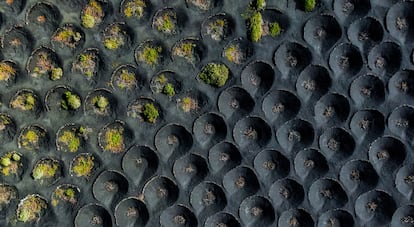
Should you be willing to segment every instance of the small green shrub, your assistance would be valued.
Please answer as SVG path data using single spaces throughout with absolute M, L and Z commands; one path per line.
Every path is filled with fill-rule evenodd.
M 124 33 L 119 26 L 114 26 L 109 29 L 111 30 L 107 32 L 110 34 L 106 34 L 104 37 L 104 45 L 106 49 L 112 50 L 117 49 L 125 44 L 124 36 L 125 34 Z
M 182 51 L 184 52 L 184 56 L 187 56 L 192 54 L 195 46 L 197 45 L 193 43 L 183 43 L 181 46 Z
M 163 31 L 168 32 L 174 28 L 174 25 L 172 19 L 168 16 L 164 16 L 164 20 L 162 25 L 159 27 L 158 28 L 159 31 Z
M 95 23 L 95 19 L 92 15 L 88 14 L 84 14 L 82 18 L 82 25 L 86 28 L 90 28 L 94 27 L 96 22 Z
M 168 34 L 172 34 L 176 32 L 176 21 L 177 17 L 175 13 L 176 12 L 167 12 L 163 14 L 165 15 L 160 16 L 155 19 L 154 24 L 156 26 L 157 30 L 163 33 Z
M 5 62 L 1 62 L 0 65 L 0 81 L 7 81 L 13 77 L 16 76 L 17 72 L 17 71 L 14 67 L 14 66 L 9 63 Z
M 106 108 L 109 104 L 109 100 L 106 97 L 102 96 L 98 96 L 94 97 L 93 101 L 92 101 L 95 106 L 102 112 L 104 112 Z
M 128 2 L 125 7 L 123 11 L 125 16 L 128 18 L 135 16 L 135 17 L 140 18 L 142 17 L 146 6 L 146 4 L 144 0 L 133 0 L 129 2 Z
M 61 43 L 62 46 L 65 45 L 71 48 L 75 48 L 76 46 L 82 38 L 82 36 L 80 32 L 76 32 L 72 27 L 66 27 L 62 29 L 57 30 L 59 31 L 50 39 L 53 41 Z
M 79 137 L 77 136 L 76 136 L 75 132 L 67 130 L 68 131 L 64 131 L 62 135 L 58 138 L 58 141 L 66 145 L 70 153 L 71 152 L 76 152 L 79 148 L 81 142 Z
M 103 9 L 101 5 L 98 1 L 94 0 L 91 0 L 85 7 L 81 15 L 81 23 L 83 27 L 88 28 L 92 28 L 101 23 L 103 19 L 104 15 L 104 13 Z
M 281 28 L 279 23 L 277 22 L 273 22 L 275 23 L 270 23 L 269 26 L 269 34 L 273 37 L 274 37 L 278 36 L 281 32 Z
M 97 70 L 99 62 L 99 58 L 96 53 L 88 52 L 83 52 L 78 56 L 78 60 L 77 61 L 73 66 L 73 70 L 77 70 L 78 71 L 82 74 L 86 75 L 88 79 L 91 79 L 94 74 Z
M 121 128 L 118 129 L 114 128 L 112 129 L 108 129 L 105 133 L 105 141 L 106 145 L 104 147 L 105 150 L 114 153 L 119 153 L 123 151 L 125 147 L 123 135 L 123 129 Z
M 225 38 L 226 34 L 226 32 L 229 22 L 225 19 L 217 19 L 215 20 L 210 22 L 207 27 L 207 34 L 209 34 L 213 40 L 219 41 Z
M 21 155 L 14 151 L 11 151 L 2 156 L 0 160 L 0 168 L 1 172 L 4 176 L 8 176 L 11 174 L 18 174 L 18 171 L 21 166 L 22 166 L 21 159 Z
M 40 217 L 44 215 L 44 213 L 47 208 L 47 204 L 45 200 L 36 195 L 28 195 L 28 196 L 24 198 L 20 204 L 18 205 L 17 212 L 17 221 L 24 222 L 31 222 L 40 219 Z
M 174 87 L 171 83 L 167 83 L 164 87 L 163 89 L 163 93 L 168 96 L 171 97 L 175 95 L 175 91 Z
M 316 0 L 303 0 L 304 2 L 304 8 L 306 12 L 310 12 L 314 10 L 316 5 Z
M 249 18 L 248 23 L 248 31 L 250 35 L 250 39 L 254 42 L 258 42 L 260 39 L 262 35 L 263 31 L 262 24 L 263 24 L 263 20 L 262 16 L 260 12 L 256 12 Z
M 11 101 L 11 104 L 12 108 L 16 108 L 25 111 L 34 110 L 36 102 L 36 100 L 35 96 L 31 93 L 25 93 L 18 95 L 16 98 Z
M 75 197 L 76 194 L 74 189 L 72 188 L 62 189 L 64 188 L 58 187 L 54 192 L 52 195 L 52 200 L 51 202 L 53 206 L 57 206 L 58 205 L 60 200 L 69 202 L 70 203 L 75 204 L 77 201 Z
M 135 73 L 131 72 L 130 73 L 127 69 L 123 69 L 120 74 L 119 79 L 117 83 L 119 88 L 122 89 L 132 89 L 136 86 L 137 82 L 136 76 Z
M 154 66 L 159 63 L 157 62 L 159 61 L 160 53 L 162 52 L 162 48 L 160 46 L 156 47 L 152 47 L 146 46 L 139 57 L 140 60 L 146 63 L 151 66 Z
M 34 168 L 32 173 L 32 177 L 36 180 L 41 180 L 47 178 L 53 178 L 55 175 L 59 167 L 59 165 L 57 162 L 53 161 L 46 160 L 46 161 L 38 163 L 36 165 Z
M 88 177 L 90 176 L 95 165 L 94 161 L 94 157 L 92 155 L 84 154 L 76 157 L 73 163 L 72 168 L 72 172 L 78 177 Z
M 199 108 L 198 103 L 198 101 L 190 97 L 185 97 L 181 100 L 180 105 L 181 109 L 185 112 L 189 112 L 193 110 L 197 110 Z
M 179 56 L 184 58 L 190 62 L 196 61 L 195 60 L 195 50 L 196 44 L 191 42 L 184 42 L 179 45 L 174 46 L 173 51 L 173 55 Z
M 34 96 L 31 94 L 27 94 L 25 102 L 25 106 L 26 110 L 32 110 L 34 109 L 35 101 L 36 101 Z
M 144 115 L 145 120 L 151 123 L 155 123 L 158 117 L 159 117 L 159 113 L 157 108 L 152 103 L 148 103 L 144 105 L 143 115 Z
M 80 108 L 81 104 L 81 100 L 79 96 L 69 91 L 67 91 L 66 93 L 65 91 L 63 98 L 61 102 L 61 107 L 65 110 L 76 110 Z
M 51 72 L 50 79 L 54 81 L 59 79 L 63 76 L 63 72 L 62 68 L 58 67 L 54 68 L 52 68 Z
M 166 74 L 161 74 L 156 78 L 156 82 L 160 83 L 161 84 L 165 84 L 168 80 L 166 76 L 164 75 Z
M 109 38 L 104 40 L 104 45 L 106 48 L 111 50 L 116 49 L 120 46 L 123 45 L 123 41 L 120 41 L 120 39 L 115 39 Z
M 266 5 L 266 0 L 253 0 L 250 4 L 250 5 L 253 10 L 260 11 L 265 9 Z
M 39 144 L 40 136 L 44 136 L 42 135 L 40 135 L 37 131 L 29 129 L 22 137 L 21 142 L 22 147 L 23 147 L 27 149 L 35 149 L 39 147 Z
M 226 65 L 219 63 L 208 63 L 202 70 L 199 75 L 199 78 L 207 84 L 218 87 L 220 87 L 224 86 L 228 79 L 229 75 L 229 70 Z
M 233 63 L 239 64 L 243 61 L 245 56 L 244 55 L 242 52 L 242 51 L 239 46 L 234 44 L 235 45 L 231 45 L 224 50 L 224 55 L 227 60 Z

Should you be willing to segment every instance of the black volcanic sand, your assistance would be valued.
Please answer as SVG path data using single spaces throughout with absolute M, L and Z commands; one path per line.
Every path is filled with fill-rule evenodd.
M 392 226 L 414 226 L 414 153 L 414 3 L 410 1 L 388 0 L 316 0 L 315 8 L 305 12 L 304 0 L 267 0 L 265 5 L 255 5 L 262 1 L 178 0 L 4 0 L 0 5 L 0 226 L 132 226 L 204 226 L 208 227 L 267 226 Z M 212 66 L 206 80 L 200 80 L 200 73 L 205 65 Z M 93 19 L 83 14 L 101 16 L 93 28 L 88 28 Z M 251 30 L 263 31 L 259 41 L 254 41 Z

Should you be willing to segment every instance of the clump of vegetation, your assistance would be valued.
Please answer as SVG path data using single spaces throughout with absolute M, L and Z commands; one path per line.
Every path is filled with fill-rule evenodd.
M 63 75 L 63 69 L 57 65 L 56 61 L 54 61 L 48 52 L 44 51 L 41 51 L 35 55 L 34 56 L 35 62 L 35 66 L 31 72 L 30 71 L 30 76 L 37 78 L 45 76 L 49 76 L 50 79 L 54 81 L 60 79 Z
M 262 16 L 260 12 L 255 12 L 248 20 L 248 25 L 247 27 L 250 39 L 254 42 L 258 42 L 262 36 L 263 30 L 262 26 L 263 22 Z
M 191 97 L 185 97 L 181 100 L 180 101 L 180 105 L 181 109 L 185 112 L 188 112 L 196 110 L 199 108 L 197 100 Z
M 73 187 L 68 187 L 60 186 L 52 193 L 51 203 L 53 206 L 57 206 L 60 202 L 61 201 L 67 202 L 73 205 L 77 203 L 77 199 L 76 196 L 77 192 L 75 190 L 77 189 Z
M 147 6 L 144 0 L 132 0 L 127 2 L 123 10 L 124 15 L 128 18 L 135 17 L 139 19 L 140 18 L 144 15 L 145 9 Z
M 143 50 L 138 52 L 138 59 L 139 61 L 151 66 L 154 66 L 158 64 L 160 60 L 162 51 L 162 47 L 160 46 L 153 47 L 149 46 L 145 46 L 143 49 Z
M 229 77 L 229 70 L 226 65 L 219 63 L 208 63 L 201 71 L 199 75 L 199 78 L 207 84 L 217 87 L 221 87 L 224 86 L 227 81 Z
M 127 35 L 125 31 L 123 31 L 119 25 L 113 25 L 106 31 L 105 32 L 104 37 L 103 39 L 105 48 L 112 50 L 117 49 L 122 46 L 125 45 L 126 41 L 126 37 L 125 36 Z
M 38 150 L 40 147 L 41 143 L 41 139 L 43 139 L 46 135 L 44 131 L 37 130 L 32 128 L 29 128 L 25 130 L 20 137 L 20 145 L 24 148 L 28 150 Z
M 177 16 L 175 11 L 171 10 L 165 10 L 155 17 L 154 21 L 153 23 L 157 30 L 165 34 L 170 35 L 175 34 L 177 31 Z
M 84 126 L 80 126 L 79 131 L 79 132 L 81 135 L 85 135 L 90 129 L 91 131 L 91 129 Z
M 231 62 L 236 64 L 240 64 L 243 63 L 246 58 L 246 54 L 242 51 L 241 47 L 237 44 L 233 44 L 229 46 L 224 50 L 224 55 L 227 60 Z
M 13 186 L 12 186 L 5 184 L 0 184 L 0 211 L 4 210 L 2 209 L 8 206 L 12 200 L 17 199 L 18 196 L 16 188 Z
M 19 204 L 17 210 L 17 220 L 21 222 L 31 222 L 38 221 L 45 213 L 48 206 L 46 201 L 44 199 L 37 195 L 32 194 L 25 197 Z
M 176 94 L 175 91 L 174 87 L 171 83 L 167 83 L 164 87 L 163 89 L 163 93 L 166 95 L 170 97 L 172 97 Z
M 263 36 L 269 35 L 273 37 L 279 36 L 282 31 L 279 22 L 268 22 L 264 20 L 262 16 L 262 12 L 265 8 L 266 4 L 265 0 L 253 0 L 249 5 L 246 12 L 243 16 L 247 19 L 247 30 L 249 39 L 254 42 L 258 42 Z
M 58 141 L 66 146 L 68 151 L 74 153 L 72 152 L 77 152 L 81 144 L 81 139 L 79 135 L 80 134 L 73 130 L 66 130 L 58 137 Z
M 43 159 L 38 162 L 33 169 L 31 176 L 32 176 L 35 181 L 40 181 L 41 185 L 45 180 L 51 180 L 57 177 L 60 166 L 59 162 L 55 160 L 51 159 Z
M 249 18 L 252 14 L 256 12 L 260 12 L 264 10 L 266 6 L 266 0 L 252 0 L 249 4 L 245 11 L 242 15 L 245 18 Z
M 250 3 L 250 4 L 253 9 L 257 11 L 260 11 L 265 9 L 266 5 L 266 0 L 255 0 Z
M 0 170 L 1 172 L 4 176 L 17 175 L 19 174 L 19 168 L 23 166 L 21 157 L 22 158 L 21 154 L 18 153 L 14 151 L 12 151 L 3 155 L 0 159 Z
M 81 23 L 83 27 L 88 28 L 93 28 L 101 23 L 102 23 L 103 19 L 105 15 L 101 3 L 95 0 L 91 0 L 85 7 L 82 11 L 81 16 Z
M 34 110 L 35 106 L 37 103 L 37 98 L 32 93 L 28 92 L 23 92 L 19 94 L 11 101 L 11 107 L 15 109 L 19 109 L 25 111 L 29 111 Z
M 54 81 L 60 79 L 63 75 L 63 69 L 59 67 L 55 68 L 52 68 L 51 75 L 50 74 L 50 79 Z
M 67 110 L 75 110 L 79 109 L 81 105 L 81 101 L 80 97 L 76 94 L 71 92 L 72 91 L 66 91 L 63 95 L 63 97 L 61 101 L 61 105 L 62 109 Z
M 245 10 L 245 12 L 241 15 L 245 18 L 247 18 L 255 12 L 263 11 L 265 9 L 266 5 L 266 0 L 252 0 L 248 5 L 248 6 Z
M 303 2 L 304 8 L 306 12 L 310 12 L 314 10 L 316 6 L 316 0 L 302 0 Z
M 76 31 L 74 27 L 70 26 L 66 26 L 62 28 L 60 28 L 58 29 L 51 39 L 52 41 L 60 43 L 62 47 L 65 46 L 72 48 L 74 48 L 78 45 L 82 38 L 82 36 L 80 32 Z
M 78 57 L 77 61 L 75 62 L 73 66 L 73 70 L 77 70 L 78 71 L 82 74 L 87 76 L 88 79 L 91 79 L 95 74 L 97 70 L 97 66 L 98 57 L 96 53 L 88 51 L 84 51 L 86 52 L 80 54 Z
M 228 25 L 228 21 L 225 19 L 217 19 L 208 23 L 207 28 L 207 34 L 211 36 L 212 39 L 216 41 L 220 41 L 224 39 L 227 34 L 226 33 Z
M 278 37 L 276 36 L 280 35 L 281 31 L 282 31 L 279 23 L 277 22 L 273 22 L 275 23 L 270 23 L 269 26 L 269 34 L 273 37 Z
M 5 61 L 1 62 L 0 63 L 0 82 L 8 82 L 14 78 L 16 77 L 17 71 L 13 65 L 9 62 L 3 62 Z
M 11 124 L 13 120 L 12 120 L 10 116 L 4 113 L 1 113 L 0 116 L 0 131 L 2 127 L 1 126 L 1 125 L 5 126 Z
M 109 100 L 105 96 L 99 95 L 92 99 L 92 104 L 94 105 L 98 112 L 104 114 L 108 112 L 109 104 Z
M 121 90 L 125 89 L 130 90 L 134 89 L 137 85 L 137 81 L 135 73 L 130 71 L 126 69 L 122 69 L 120 74 L 119 77 L 116 77 L 115 83 Z
M 71 170 L 73 174 L 77 177 L 84 177 L 88 178 L 90 177 L 95 166 L 95 159 L 91 154 L 85 153 L 86 154 L 81 154 L 75 157 L 71 165 Z
M 120 128 L 108 128 L 105 132 L 105 137 L 104 135 L 105 142 L 104 149 L 105 151 L 109 151 L 113 153 L 120 153 L 124 151 L 125 147 L 124 141 L 123 134 L 124 129 L 119 127 Z
M 238 50 L 239 49 L 237 45 L 232 45 L 228 47 L 227 47 L 224 52 L 224 54 L 227 60 L 234 63 L 236 62 L 235 54 Z
M 142 113 L 144 117 L 145 120 L 151 123 L 155 123 L 159 115 L 158 109 L 153 105 L 155 104 L 150 103 L 146 103 L 144 106 Z
M 160 74 L 159 74 L 155 80 L 157 82 L 164 86 L 168 81 L 168 79 L 164 73 Z
M 172 82 L 171 84 L 168 79 L 164 73 L 161 73 L 154 78 L 151 83 L 151 88 L 154 92 L 158 93 L 162 93 L 168 96 L 168 97 L 172 97 L 176 94 L 176 90 Z
M 82 137 L 85 141 L 86 139 L 87 141 L 89 134 L 93 132 L 93 129 L 89 127 L 84 126 L 80 126 L 78 130 L 77 131 L 78 136 Z
M 179 43 L 180 44 L 174 46 L 172 52 L 173 55 L 181 57 L 192 63 L 196 60 L 195 54 L 195 49 L 197 45 L 193 42 L 185 42 L 186 41 Z
M 2 134 L 6 135 L 6 134 L 8 135 L 9 133 L 7 128 L 11 129 L 16 126 L 15 125 L 14 121 L 11 118 L 11 117 L 6 114 L 2 113 L 4 114 L 0 114 L 0 138 L 4 139 L 2 140 L 4 141 L 0 141 L 1 142 L 5 142 L 6 138 L 6 136 L 2 136 Z

